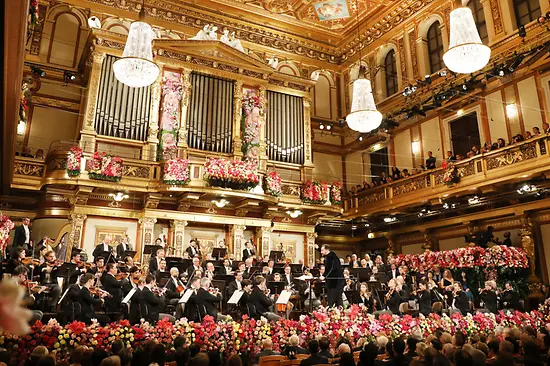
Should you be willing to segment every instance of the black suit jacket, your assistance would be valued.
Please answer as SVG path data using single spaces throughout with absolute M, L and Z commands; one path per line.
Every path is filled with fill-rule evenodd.
M 95 258 L 99 256 L 104 255 L 104 252 L 108 251 L 112 252 L 112 248 L 111 247 L 107 245 L 107 250 L 105 250 L 105 247 L 103 242 L 95 247 L 93 252 L 92 255 Z M 109 258 L 105 258 L 105 263 L 107 263 L 107 259 Z
M 333 357 L 333 356 L 330 352 L 329 350 L 323 350 L 325 351 L 321 351 L 317 354 L 320 356 L 327 359 L 328 361 L 328 359 L 332 359 Z M 328 362 L 327 363 L 328 365 Z
M 105 291 L 109 292 L 112 296 L 112 302 L 120 303 L 122 301 L 123 291 L 123 287 L 124 283 L 122 280 L 118 280 L 110 274 L 106 274 L 102 277 L 101 282 L 105 290 Z
M 390 298 L 386 300 L 386 304 L 390 311 L 394 314 L 399 314 L 399 307 L 401 302 L 401 297 L 398 291 L 394 291 Z
M 200 255 L 200 251 L 199 250 L 194 248 L 191 246 L 190 246 L 186 248 L 186 251 L 191 259 L 195 257 L 197 254 Z
M 246 249 L 246 247 L 243 251 L 243 253 L 242 257 L 243 261 L 255 255 L 255 253 L 254 249 Z
M 293 282 L 293 277 L 291 273 L 290 276 L 290 283 L 287 279 L 286 273 L 282 275 L 282 280 L 283 280 L 285 284 L 285 288 L 286 286 L 290 286 Z
M 327 288 L 343 288 L 345 284 L 344 275 L 340 260 L 334 251 L 330 251 L 325 258 L 324 262 L 325 268 L 325 273 Z
M 175 285 L 174 280 L 171 276 L 165 286 L 166 290 L 166 296 L 168 299 L 181 298 L 180 294 L 177 290 L 176 283 Z M 181 280 L 177 279 L 177 282 L 178 286 L 184 286 L 184 285 Z
M 13 246 L 16 247 L 26 247 L 26 238 L 25 231 L 23 225 L 19 225 L 21 226 L 16 227 L 14 235 Z M 29 242 L 30 240 L 31 232 L 29 227 Z
M 79 294 L 79 301 L 81 305 L 81 312 L 80 317 L 82 321 L 88 324 L 91 323 L 91 319 L 96 318 L 96 315 L 94 310 L 94 306 L 101 303 L 101 299 L 95 298 L 91 295 L 88 288 L 82 287 Z
M 234 292 L 238 289 L 236 281 L 235 280 L 231 282 L 230 282 L 227 289 L 229 298 L 233 295 Z M 241 290 L 242 288 L 242 283 L 241 285 Z
M 148 287 L 144 287 L 141 293 L 143 300 L 143 302 L 147 309 L 148 313 L 146 319 L 151 322 L 157 322 L 159 319 L 159 315 L 161 311 L 164 306 L 164 299 L 159 297 L 152 293 Z
M 195 299 L 195 301 L 199 306 L 202 305 L 205 307 L 207 314 L 213 316 L 215 320 L 218 312 L 217 303 L 221 302 L 221 297 L 215 296 L 211 294 L 201 287 L 197 292 Z
M 481 294 L 481 298 L 485 306 L 489 311 L 493 313 L 497 313 L 498 311 L 498 301 L 496 293 L 493 291 L 486 291 Z
M 329 364 L 328 359 L 325 357 L 321 356 L 317 353 L 313 354 L 308 358 L 301 361 L 300 366 L 310 366 L 322 364 Z
M 249 298 L 250 303 L 254 305 L 258 314 L 262 315 L 267 312 L 270 306 L 273 305 L 273 301 L 265 295 L 263 291 L 256 286 L 253 290 Z
M 431 313 L 431 305 L 432 307 L 431 300 L 431 296 L 430 292 L 427 290 L 425 291 L 418 291 L 416 297 L 414 297 L 418 300 L 419 308 L 419 312 L 424 315 L 427 316 Z
M 454 298 L 454 306 L 461 311 L 462 315 L 466 315 L 468 313 L 469 307 L 469 303 L 468 298 L 464 291 L 460 291 Z
M 158 264 L 157 257 L 155 256 L 151 256 L 149 262 L 149 272 L 152 273 L 156 272 L 158 269 Z
M 47 271 L 45 270 L 47 266 L 45 262 L 38 267 L 38 269 L 40 276 L 40 283 L 42 284 L 46 284 L 46 279 Z M 58 267 L 53 267 L 53 268 L 50 273 L 50 281 L 49 283 L 53 284 L 57 284 L 57 281 Z
M 123 255 L 125 252 L 126 251 L 131 251 L 132 249 L 131 245 L 130 244 L 126 244 L 126 250 L 121 242 L 116 248 L 116 250 L 117 258 L 122 259 Z
M 129 320 L 131 324 L 139 324 L 141 318 L 147 318 L 147 309 L 144 303 L 142 291 L 137 286 L 136 291 L 130 300 L 129 315 Z

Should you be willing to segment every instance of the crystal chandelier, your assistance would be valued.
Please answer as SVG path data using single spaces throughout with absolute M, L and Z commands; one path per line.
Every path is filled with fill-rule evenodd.
M 443 60 L 448 69 L 457 73 L 472 73 L 481 69 L 489 62 L 491 52 L 490 48 L 482 43 L 470 8 L 463 6 L 458 0 L 459 6 L 450 13 L 450 39 L 449 48 L 443 56 Z
M 365 77 L 366 71 L 365 67 L 360 65 L 358 77 L 353 84 L 353 91 L 351 113 L 346 117 L 346 121 L 349 127 L 353 130 L 363 133 L 369 132 L 379 127 L 382 120 L 382 115 L 376 108 L 372 91 L 371 82 Z
M 150 25 L 144 22 L 145 17 L 144 0 L 139 15 L 139 20 L 131 24 L 126 44 L 123 53 L 123 57 L 114 63 L 113 67 L 116 78 L 122 83 L 131 87 L 142 87 L 150 85 L 157 79 L 159 72 L 158 66 L 153 62 L 152 51 L 152 41 L 154 37 L 154 33 Z

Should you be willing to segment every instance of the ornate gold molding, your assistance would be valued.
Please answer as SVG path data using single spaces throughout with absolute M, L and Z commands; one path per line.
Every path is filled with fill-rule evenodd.
M 76 102 L 69 101 L 57 99 L 52 97 L 37 96 L 33 96 L 31 103 L 36 106 L 46 106 L 59 109 L 66 110 L 74 112 L 78 112 L 80 108 L 80 103 Z

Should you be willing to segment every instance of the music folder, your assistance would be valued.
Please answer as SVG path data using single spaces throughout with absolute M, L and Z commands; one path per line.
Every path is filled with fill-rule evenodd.
M 128 304 L 135 293 L 136 292 L 136 288 L 132 288 L 132 289 L 126 296 L 122 301 L 123 304 Z
M 184 294 L 178 302 L 178 303 L 182 303 L 186 304 L 190 298 L 194 291 L 192 290 L 194 289 L 187 289 Z
M 240 290 L 236 290 L 228 301 L 228 304 L 237 305 L 244 293 L 244 291 Z
M 276 304 L 288 304 L 289 301 L 292 294 L 292 292 L 291 291 L 283 290 L 279 296 L 276 302 Z

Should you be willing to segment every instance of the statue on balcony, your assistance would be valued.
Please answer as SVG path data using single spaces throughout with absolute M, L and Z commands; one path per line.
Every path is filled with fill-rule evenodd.
M 246 54 L 247 52 L 243 47 L 240 40 L 235 38 L 235 32 L 232 32 L 229 36 L 229 45 L 234 48 Z
M 217 33 L 216 35 L 217 27 L 211 24 L 207 24 L 193 37 L 189 39 L 194 40 L 203 40 L 208 41 L 213 40 L 217 40 Z

